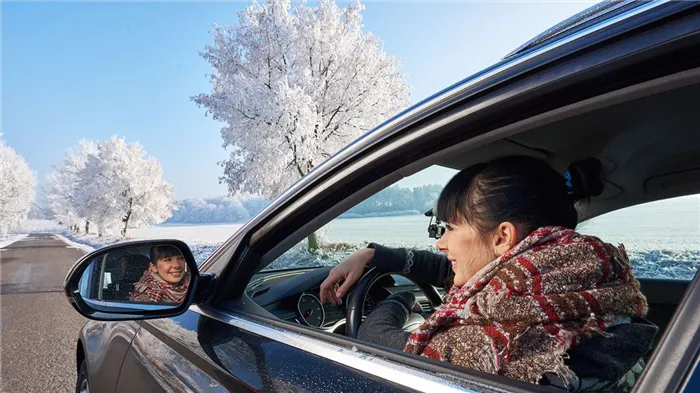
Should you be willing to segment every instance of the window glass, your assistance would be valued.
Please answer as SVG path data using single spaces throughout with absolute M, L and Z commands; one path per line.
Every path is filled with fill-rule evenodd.
M 327 224 L 313 235 L 311 240 L 305 239 L 267 266 L 264 270 L 270 270 L 319 266 L 331 266 L 340 263 L 352 252 L 372 242 L 388 246 L 435 250 L 435 239 L 428 237 L 428 226 L 431 219 L 423 214 L 434 206 L 442 189 L 457 171 L 453 169 L 437 166 L 433 166 L 404 179 L 366 199 Z
M 695 195 L 653 202 L 622 209 L 608 213 L 582 223 L 577 228 L 579 232 L 596 236 L 607 242 L 615 244 L 624 244 L 637 277 L 682 279 L 691 280 L 700 266 L 700 195 Z

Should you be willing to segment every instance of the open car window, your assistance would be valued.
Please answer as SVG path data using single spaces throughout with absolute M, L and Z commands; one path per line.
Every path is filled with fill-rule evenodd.
M 596 236 L 611 243 L 624 245 L 636 276 L 640 278 L 656 278 L 692 280 L 700 266 L 700 195 L 692 195 L 647 203 L 614 211 L 583 222 L 577 228 L 579 232 Z
M 432 166 L 400 181 L 367 198 L 304 239 L 284 253 L 262 270 L 267 271 L 308 267 L 334 266 L 341 262 L 355 250 L 366 247 L 368 243 L 373 242 L 387 246 L 431 250 L 435 249 L 435 239 L 428 236 L 428 226 L 431 219 L 423 214 L 434 206 L 442 189 L 457 171 L 450 168 L 439 166 Z

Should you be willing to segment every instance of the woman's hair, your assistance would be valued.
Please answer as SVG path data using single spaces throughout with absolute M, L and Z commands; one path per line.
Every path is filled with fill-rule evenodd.
M 161 246 L 156 246 L 152 247 L 150 251 L 150 255 L 151 263 L 155 264 L 158 260 L 170 257 L 179 257 L 183 256 L 179 249 L 177 247 L 170 245 L 165 245 Z
M 557 172 L 543 160 L 526 156 L 509 156 L 495 159 L 487 163 L 476 164 L 466 168 L 455 175 L 442 191 L 437 204 L 437 216 L 443 221 L 455 224 L 468 223 L 482 233 L 489 233 L 504 221 L 524 226 L 524 236 L 541 227 L 548 226 L 560 226 L 573 229 L 578 225 L 578 215 L 574 205 L 578 202 L 601 194 L 603 187 L 601 179 L 602 166 L 599 160 L 591 158 L 572 163 L 566 173 L 562 175 Z

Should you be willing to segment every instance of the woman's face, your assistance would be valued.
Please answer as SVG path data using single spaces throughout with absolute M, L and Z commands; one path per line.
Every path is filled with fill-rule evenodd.
M 465 223 L 460 225 L 448 224 L 445 232 L 437 242 L 436 246 L 441 251 L 446 253 L 448 258 L 452 264 L 452 268 L 455 274 L 453 281 L 455 285 L 460 287 L 467 283 L 470 278 L 485 266 L 496 258 L 496 253 L 493 247 L 486 241 L 486 237 L 479 233 L 475 228 L 470 225 Z
M 184 278 L 185 272 L 185 261 L 183 256 L 171 256 L 170 257 L 158 258 L 155 264 L 151 264 L 151 271 L 155 272 L 165 281 L 172 284 L 178 284 Z

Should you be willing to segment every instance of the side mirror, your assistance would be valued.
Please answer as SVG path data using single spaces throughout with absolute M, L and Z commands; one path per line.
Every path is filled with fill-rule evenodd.
M 176 240 L 146 240 L 121 243 L 99 249 L 80 258 L 69 272 L 65 280 L 64 288 L 69 301 L 78 312 L 89 319 L 115 321 L 160 318 L 175 316 L 184 312 L 192 304 L 197 286 L 212 277 L 200 275 L 192 252 L 184 242 Z

